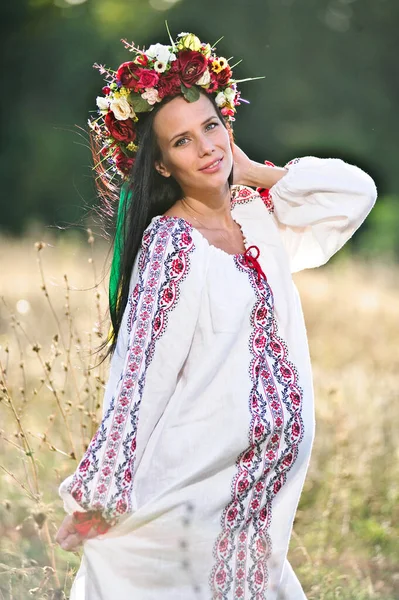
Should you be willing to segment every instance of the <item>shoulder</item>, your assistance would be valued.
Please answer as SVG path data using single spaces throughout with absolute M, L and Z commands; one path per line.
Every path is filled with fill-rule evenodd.
M 181 217 L 169 215 L 161 215 L 153 218 L 143 233 L 141 248 L 141 255 L 143 263 L 155 256 L 164 259 L 170 258 L 171 256 L 183 258 L 187 258 L 196 251 L 194 255 L 199 255 L 203 256 L 207 249 L 207 245 L 204 239 L 191 223 Z
M 233 185 L 231 188 L 231 209 L 244 205 L 263 205 L 267 209 L 269 213 L 272 213 L 274 208 L 272 199 L 269 189 L 258 188 L 254 189 L 248 186 L 242 185 Z
M 180 239 L 185 239 L 187 235 L 191 233 L 192 225 L 181 217 L 170 215 L 161 215 L 153 218 L 145 230 L 142 239 L 142 245 L 145 250 L 147 248 L 155 243 L 160 243 L 169 244 Z

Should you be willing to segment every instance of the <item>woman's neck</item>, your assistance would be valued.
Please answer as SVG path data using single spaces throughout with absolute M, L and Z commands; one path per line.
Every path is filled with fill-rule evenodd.
M 199 220 L 203 220 L 206 225 L 215 228 L 228 228 L 233 226 L 234 222 L 231 215 L 231 194 L 230 185 L 222 191 L 207 192 L 200 195 L 196 193 L 187 194 L 180 200 L 176 201 L 176 207 L 186 212 L 192 216 L 196 216 Z

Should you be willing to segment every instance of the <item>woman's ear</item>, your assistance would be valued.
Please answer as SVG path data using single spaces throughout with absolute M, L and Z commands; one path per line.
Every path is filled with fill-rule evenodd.
M 155 164 L 155 168 L 158 172 L 161 175 L 165 177 L 170 177 L 171 174 L 166 167 L 161 161 L 156 161 Z

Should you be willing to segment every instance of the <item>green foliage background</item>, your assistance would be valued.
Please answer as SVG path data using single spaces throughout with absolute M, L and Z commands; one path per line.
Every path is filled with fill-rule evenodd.
M 396 113 L 399 105 L 399 80 L 397 72 L 399 4 L 394 0 L 247 0 L 243 1 L 177 0 L 16 0 L 3 9 L 0 27 L 3 62 L 1 126 L 2 136 L 0 169 L 2 184 L 0 229 L 20 235 L 35 222 L 47 225 L 82 227 L 87 210 L 96 203 L 90 155 L 84 132 L 89 111 L 96 110 L 95 99 L 103 84 L 101 76 L 92 66 L 95 61 L 114 67 L 129 57 L 119 40 L 125 38 L 142 46 L 158 41 L 168 43 L 164 22 L 166 18 L 174 36 L 181 31 L 193 31 L 203 40 L 213 42 L 224 36 L 217 48 L 222 55 L 244 60 L 234 71 L 238 78 L 265 74 L 265 79 L 241 84 L 243 96 L 251 102 L 240 106 L 235 128 L 237 143 L 256 160 L 268 159 L 280 165 L 295 156 L 308 155 L 340 157 L 363 168 L 375 178 L 379 193 L 379 201 L 364 225 L 344 250 L 399 259 L 399 213 L 398 202 L 399 170 L 396 165 L 397 125 Z

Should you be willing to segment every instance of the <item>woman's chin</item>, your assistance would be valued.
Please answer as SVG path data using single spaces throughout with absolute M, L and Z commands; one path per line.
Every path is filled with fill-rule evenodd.
M 231 169 L 227 172 L 228 170 L 224 169 L 208 175 L 206 177 L 203 175 L 199 184 L 199 187 L 216 189 L 218 188 L 222 188 L 228 184 L 228 180 L 230 175 Z

